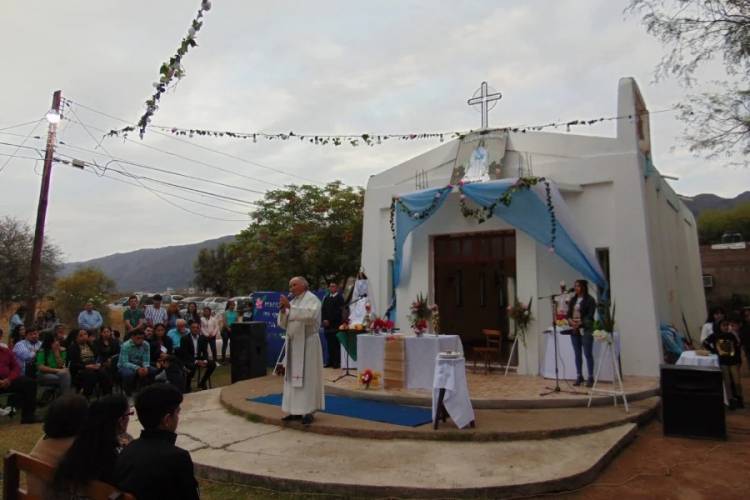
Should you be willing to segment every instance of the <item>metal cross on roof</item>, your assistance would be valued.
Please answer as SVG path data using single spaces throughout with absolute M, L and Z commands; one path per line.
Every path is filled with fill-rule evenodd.
M 484 129 L 488 128 L 488 112 L 495 107 L 497 101 L 502 98 L 502 94 L 499 92 L 490 93 L 491 86 L 490 88 L 486 81 L 483 81 L 480 88 L 475 92 L 472 98 L 467 101 L 468 105 L 474 105 L 479 104 L 482 117 L 482 128 Z

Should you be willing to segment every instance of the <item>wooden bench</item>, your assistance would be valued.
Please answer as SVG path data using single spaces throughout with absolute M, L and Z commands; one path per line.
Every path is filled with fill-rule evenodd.
M 21 471 L 34 476 L 45 483 L 52 483 L 55 469 L 51 466 L 28 455 L 10 449 L 4 460 L 3 485 L 3 499 L 8 500 L 42 500 L 42 497 L 30 494 L 25 489 L 21 488 L 20 476 Z M 99 481 L 92 481 L 78 493 L 93 500 L 136 500 L 133 495 L 125 493 L 106 483 Z

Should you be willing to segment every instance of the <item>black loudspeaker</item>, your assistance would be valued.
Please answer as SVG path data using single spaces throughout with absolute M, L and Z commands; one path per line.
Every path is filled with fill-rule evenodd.
M 230 341 L 231 365 L 231 382 L 234 383 L 238 381 L 258 377 L 266 376 L 266 353 L 267 349 L 266 334 L 266 326 L 264 322 L 253 321 L 249 322 L 235 323 L 231 325 Z
M 663 431 L 665 435 L 678 436 L 726 439 L 726 427 L 722 375 L 719 368 L 669 365 L 661 365 L 661 379 L 663 422 Z

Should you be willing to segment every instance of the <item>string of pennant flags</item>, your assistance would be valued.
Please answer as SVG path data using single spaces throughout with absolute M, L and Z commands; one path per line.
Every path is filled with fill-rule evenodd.
M 125 137 L 137 130 L 142 140 L 148 127 L 157 128 L 177 136 L 196 137 L 212 137 L 251 140 L 255 143 L 260 139 L 285 141 L 296 139 L 316 145 L 328 145 L 339 146 L 348 144 L 353 147 L 361 145 L 374 146 L 393 139 L 405 141 L 438 139 L 441 143 L 447 138 L 461 138 L 471 133 L 488 131 L 487 124 L 487 101 L 495 101 L 502 97 L 500 93 L 487 95 L 487 84 L 483 81 L 481 103 L 476 96 L 468 101 L 470 105 L 483 104 L 483 116 L 482 129 L 477 131 L 459 132 L 454 131 L 442 132 L 424 132 L 401 134 L 388 133 L 384 134 L 299 134 L 292 131 L 285 133 L 245 132 L 191 128 L 158 126 L 151 123 L 154 115 L 159 108 L 159 103 L 163 94 L 186 74 L 181 62 L 190 49 L 197 46 L 196 35 L 203 25 L 205 15 L 212 7 L 212 0 L 200 0 L 200 6 L 185 36 L 178 47 L 176 53 L 160 66 L 158 81 L 153 83 L 154 93 L 145 103 L 146 109 L 135 125 L 110 130 L 104 137 Z M 589 126 L 606 121 L 625 119 L 633 119 L 634 114 L 629 115 L 545 123 L 547 124 L 513 127 L 502 127 L 497 129 L 517 133 L 521 133 L 563 127 L 570 133 L 571 127 Z M 651 113 L 672 111 L 672 108 Z
M 485 130 L 429 132 L 372 134 L 368 133 L 354 134 L 303 134 L 292 131 L 284 133 L 250 132 L 243 132 L 226 130 L 191 128 L 149 125 L 153 128 L 159 129 L 176 136 L 182 136 L 190 138 L 201 137 L 227 138 L 232 139 L 251 140 L 256 144 L 259 140 L 274 141 L 282 141 L 297 140 L 315 145 L 324 146 L 328 145 L 337 146 L 348 145 L 354 147 L 362 145 L 375 146 L 391 141 L 438 140 L 443 143 L 447 139 L 461 139 L 471 133 L 480 133 Z M 569 133 L 572 127 L 592 126 L 604 122 L 626 119 L 631 120 L 638 116 L 642 116 L 673 111 L 673 107 L 652 112 L 647 112 L 640 115 L 629 114 L 625 115 L 544 123 L 537 125 L 502 127 L 497 128 L 515 133 L 523 133 L 563 128 Z M 126 137 L 136 129 L 135 125 L 112 130 L 105 136 L 110 137 Z

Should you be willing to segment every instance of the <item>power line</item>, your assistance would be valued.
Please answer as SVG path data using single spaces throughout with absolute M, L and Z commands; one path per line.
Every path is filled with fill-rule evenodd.
M 26 146 L 22 144 L 8 143 L 9 142 L 0 141 L 0 145 L 15 147 L 18 149 L 25 149 L 32 150 L 38 152 L 44 152 L 44 150 L 36 147 L 30 146 Z
M 9 158 L 10 159 L 14 159 L 12 158 L 18 159 L 22 159 L 38 161 L 42 160 L 44 158 L 37 158 L 25 156 L 13 155 L 15 154 L 0 153 L 0 156 L 4 156 Z
M 287 172 L 260 164 L 260 163 L 237 156 L 215 149 L 178 138 L 166 133 L 154 131 L 152 126 L 152 132 L 165 137 L 169 137 L 174 140 L 185 144 L 189 144 L 194 147 L 218 154 L 262 168 L 270 170 L 280 174 L 318 184 L 323 184 L 319 181 L 315 180 L 296 174 L 292 175 Z
M 101 166 L 95 163 L 79 160 L 65 154 L 61 154 L 72 159 L 68 160 L 55 157 L 55 160 L 64 164 L 68 164 L 79 167 L 82 166 L 87 167 L 101 171 L 103 173 L 96 175 L 103 176 L 108 172 L 113 172 L 135 180 L 144 180 L 160 184 L 166 186 L 207 196 L 244 205 L 257 205 L 254 201 L 243 200 L 241 199 L 191 187 L 173 183 L 159 179 L 141 175 L 137 175 L 125 170 L 121 170 L 114 168 L 107 168 L 106 170 Z
M 94 162 L 89 162 L 79 159 L 74 156 L 58 150 L 54 159 L 55 161 L 67 164 L 83 165 L 97 170 L 101 170 L 103 174 L 98 174 L 95 170 L 96 175 L 102 176 L 109 170 L 136 179 L 141 179 L 192 192 L 222 200 L 245 205 L 256 205 L 256 202 L 243 200 L 204 190 L 176 184 L 146 176 L 138 176 L 130 172 L 104 167 Z M 170 174 L 194 180 L 210 183 L 214 182 L 203 178 L 187 175 L 182 173 L 136 163 L 125 160 L 113 158 L 110 162 L 125 163 L 148 169 Z M 26 146 L 0 141 L 0 145 L 14 146 L 35 151 L 41 155 L 43 150 L 30 146 Z M 64 144 L 62 146 L 89 151 L 85 148 Z M 216 183 L 220 185 L 240 189 L 245 189 L 221 183 Z M 265 192 L 246 190 L 255 194 L 265 194 Z M 37 158 L 14 156 L 18 158 L 34 159 L 37 160 L 44 158 Z M 102 153 L 93 152 L 96 154 L 107 156 Z M 63 159 L 59 157 L 69 158 L 69 160 Z M 11 156 L 4 153 L 3 156 Z
M 35 120 L 19 124 L 0 128 L 0 131 L 11 130 L 9 129 L 19 128 L 28 125 L 36 123 L 40 120 L 38 119 L 36 120 Z
M 108 163 L 115 162 L 122 164 L 122 163 L 133 166 L 176 176 L 220 186 L 250 193 L 264 195 L 265 191 L 261 191 L 211 180 L 171 170 L 135 162 L 128 160 L 116 158 L 112 158 Z M 98 154 L 104 156 L 108 156 L 88 149 L 70 145 L 65 143 L 61 143 L 62 146 L 78 150 L 90 152 L 94 154 Z M 108 167 L 105 165 L 103 168 L 106 173 Z
M 231 209 L 202 202 L 163 191 L 155 190 L 162 194 L 162 195 L 182 200 L 188 202 L 204 206 L 242 215 L 248 215 L 247 213 Z M 96 172 L 88 169 L 83 169 L 84 172 L 95 175 L 98 177 L 103 177 L 112 181 L 140 188 L 142 187 L 138 184 L 133 182 L 129 182 L 123 179 L 119 179 L 108 175 L 99 176 Z M 225 219 L 229 221 L 235 219 Z
M 42 122 L 43 118 L 41 118 L 36 121 L 36 124 L 30 131 L 23 140 L 19 146 L 18 144 L 16 150 L 11 154 L 15 155 L 23 146 L 39 125 Z M 12 156 L 6 159 L 6 160 L 0 168 L 0 172 L 2 172 L 8 164 L 13 158 Z
M 180 139 L 172 135 L 161 132 L 154 132 L 159 135 L 170 138 L 172 140 L 190 145 L 194 147 L 225 156 L 251 165 L 278 173 L 285 176 L 311 182 L 319 185 L 324 184 L 323 182 L 308 178 L 266 165 L 256 161 L 250 160 L 215 149 Z M 269 181 L 255 178 L 239 172 L 220 167 L 164 150 L 128 138 L 124 138 L 126 141 L 135 143 L 151 149 L 189 161 L 237 175 L 253 180 L 282 188 L 283 186 L 273 183 Z M 131 123 L 123 119 L 68 99 L 65 99 L 70 108 L 70 104 L 83 108 L 106 117 L 112 119 L 125 123 Z M 103 139 L 109 131 L 92 127 L 91 128 L 103 133 Z
M 17 137 L 21 137 L 22 138 L 27 136 L 23 134 L 19 134 L 10 132 L 0 131 L 0 134 L 5 135 Z M 42 137 L 39 135 L 33 135 L 29 138 L 36 139 L 40 139 L 41 141 Z
M 235 175 L 258 182 L 270 185 L 274 187 L 283 188 L 281 185 L 265 180 L 246 175 L 232 170 L 221 167 L 199 160 L 182 155 L 147 144 L 126 138 L 124 138 L 125 141 L 136 144 L 149 149 L 186 161 Z M 88 124 L 89 128 L 96 131 L 105 132 L 105 130 Z M 71 120 L 69 118 L 65 118 L 66 120 L 85 126 L 87 125 L 79 121 Z M 103 146 L 100 145 L 96 147 L 101 147 L 103 150 Z
M 208 215 L 188 209 L 173 202 L 165 197 L 159 192 L 144 184 L 138 176 L 135 176 L 128 171 L 127 168 L 121 165 L 125 174 L 133 179 L 142 187 L 164 202 L 174 207 L 194 215 L 214 220 L 229 220 Z M 96 140 L 88 129 L 87 125 L 81 121 L 74 109 L 69 106 L 69 107 L 78 120 L 78 122 L 96 143 Z M 99 145 L 102 149 L 111 159 L 119 164 L 119 163 L 104 146 Z M 172 187 L 183 189 L 189 189 L 182 186 L 172 184 Z M 164 184 L 171 184 L 165 182 L 152 179 L 155 182 L 160 182 Z M 106 173 L 106 167 L 102 174 Z M 117 172 L 122 174 L 122 170 Z M 243 201 L 235 199 L 235 201 Z

